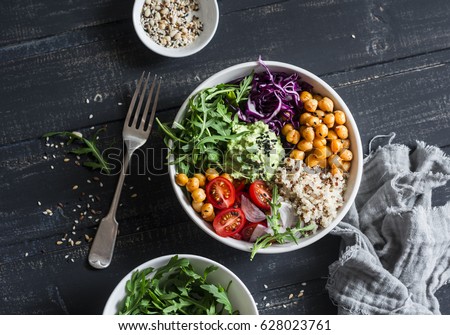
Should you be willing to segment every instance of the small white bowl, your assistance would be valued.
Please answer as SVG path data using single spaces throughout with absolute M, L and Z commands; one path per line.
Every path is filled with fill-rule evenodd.
M 208 282 L 214 284 L 220 284 L 226 288 L 231 280 L 232 283 L 229 287 L 228 295 L 234 310 L 239 310 L 241 315 L 258 315 L 258 311 L 254 300 L 251 294 L 245 285 L 234 273 L 224 266 L 214 261 L 207 258 L 195 255 L 185 254 L 179 254 L 178 257 L 188 259 L 197 273 L 202 273 L 206 267 L 213 265 L 219 268 L 208 275 Z M 137 270 L 142 270 L 150 267 L 157 268 L 161 267 L 168 263 L 171 258 L 176 255 L 167 255 L 153 259 L 142 264 L 135 268 L 122 279 L 113 291 L 106 304 L 103 311 L 103 315 L 116 315 L 123 305 L 126 294 L 125 286 L 127 282 L 131 277 L 133 272 Z
M 144 29 L 141 23 L 141 13 L 145 0 L 135 0 L 133 8 L 133 24 L 136 32 L 141 41 L 152 51 L 161 55 L 174 58 L 185 57 L 196 53 L 204 48 L 212 39 L 216 31 L 219 20 L 219 12 L 218 5 L 216 0 L 198 0 L 199 8 L 195 15 L 203 22 L 203 30 L 197 38 L 191 43 L 185 47 L 173 48 L 165 47 L 154 42 Z
M 354 201 L 360 185 L 363 167 L 363 158 L 361 141 L 357 126 L 353 117 L 347 106 L 340 96 L 325 82 L 317 76 L 306 70 L 290 64 L 272 61 L 264 61 L 270 70 L 275 72 L 298 73 L 303 81 L 307 82 L 313 86 L 313 91 L 332 99 L 336 108 L 345 112 L 347 120 L 346 125 L 348 129 L 353 155 L 352 165 L 347 183 L 347 187 L 344 197 L 344 204 L 339 210 L 336 218 L 330 223 L 328 227 L 318 230 L 316 234 L 300 239 L 297 244 L 293 242 L 284 244 L 274 244 L 267 248 L 258 250 L 259 254 L 273 254 L 293 251 L 307 246 L 317 241 L 329 233 L 343 218 L 350 208 Z M 174 191 L 184 210 L 195 223 L 204 231 L 219 242 L 234 248 L 245 251 L 251 251 L 252 243 L 246 241 L 234 239 L 230 237 L 222 237 L 216 234 L 211 224 L 203 220 L 193 209 L 184 188 L 182 188 L 175 183 L 176 168 L 173 164 L 169 164 L 169 171 L 170 178 Z M 198 86 L 185 101 L 181 107 L 175 118 L 175 122 L 181 123 L 187 110 L 190 97 L 202 90 L 216 85 L 222 83 L 227 83 L 246 76 L 254 70 L 261 73 L 263 69 L 258 62 L 249 62 L 236 65 L 223 70 L 213 75 Z M 171 156 L 168 161 L 173 160 Z

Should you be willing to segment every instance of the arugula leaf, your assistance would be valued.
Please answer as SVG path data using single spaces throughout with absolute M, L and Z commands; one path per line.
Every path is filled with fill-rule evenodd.
M 219 285 L 218 286 L 210 284 L 205 284 L 200 286 L 201 288 L 210 293 L 216 298 L 217 302 L 223 304 L 223 305 L 225 309 L 230 315 L 233 314 L 233 309 L 226 292 L 224 288 Z
M 230 283 L 225 290 L 222 286 L 208 283 L 207 278 L 209 274 L 217 270 L 217 266 L 210 266 L 205 269 L 202 274 L 197 273 L 188 259 L 180 258 L 175 256 L 170 259 L 168 263 L 158 269 L 148 268 L 141 271 L 135 271 L 125 285 L 126 296 L 122 307 L 117 314 L 122 315 L 137 315 L 166 314 L 170 315 L 181 314 L 189 315 L 202 314 L 211 314 L 215 315 L 220 314 L 224 311 L 230 314 L 236 314 L 240 311 L 233 311 L 232 305 L 227 294 Z
M 199 171 L 204 171 L 209 167 L 222 167 L 227 144 L 230 140 L 244 135 L 244 133 L 236 134 L 232 133 L 233 124 L 240 121 L 232 113 L 248 98 L 254 73 L 246 77 L 239 84 L 220 84 L 214 87 L 203 90 L 191 97 L 185 117 L 181 123 L 175 122 L 171 127 L 155 118 L 161 130 L 165 135 L 164 142 L 169 147 L 169 140 L 173 141 L 168 154 L 173 154 L 175 160 L 170 163 L 175 164 L 180 172 L 190 175 Z
M 43 137 L 62 136 L 68 138 L 68 145 L 76 141 L 80 143 L 82 147 L 70 150 L 72 151 L 69 152 L 78 155 L 86 155 L 94 159 L 94 161 L 87 161 L 83 163 L 84 166 L 89 167 L 93 169 L 100 169 L 101 171 L 109 174 L 111 171 L 110 167 L 106 160 L 101 153 L 96 144 L 96 139 L 99 133 L 100 132 L 105 130 L 105 128 L 100 128 L 94 135 L 90 140 L 83 137 L 74 132 L 63 131 L 59 132 L 49 132 L 44 134 Z

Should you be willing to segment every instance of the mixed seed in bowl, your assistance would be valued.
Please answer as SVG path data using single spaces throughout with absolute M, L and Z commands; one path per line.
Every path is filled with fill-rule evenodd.
M 169 48 L 177 48 L 184 47 L 190 44 L 199 36 L 203 29 L 203 24 L 199 18 L 195 14 L 199 9 L 199 3 L 195 0 L 146 0 L 142 9 L 141 16 L 141 23 L 143 28 L 152 40 L 162 46 Z

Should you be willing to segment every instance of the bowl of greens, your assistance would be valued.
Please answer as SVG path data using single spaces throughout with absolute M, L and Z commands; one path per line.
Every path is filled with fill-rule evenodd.
M 348 107 L 336 91 L 316 75 L 295 65 L 258 59 L 258 61 L 239 64 L 218 72 L 199 85 L 189 96 L 181 107 L 172 124 L 163 124 L 157 120 L 169 147 L 169 172 L 172 185 L 179 202 L 194 223 L 214 239 L 234 248 L 251 252 L 251 259 L 258 253 L 281 253 L 296 250 L 312 244 L 330 232 L 344 217 L 354 200 L 360 184 L 362 171 L 362 147 L 357 125 Z
M 237 314 L 248 315 L 257 315 L 258 313 L 253 297 L 243 282 L 232 272 L 224 266 L 210 259 L 195 255 L 181 254 L 179 255 L 168 255 L 156 258 L 142 264 L 135 268 L 122 279 L 111 294 L 103 310 L 103 315 L 208 315 L 233 315 Z

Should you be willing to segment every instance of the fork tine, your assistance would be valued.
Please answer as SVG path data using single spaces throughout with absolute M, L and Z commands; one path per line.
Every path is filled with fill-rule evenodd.
M 144 77 L 145 71 L 144 71 L 141 76 L 140 80 L 139 80 L 134 94 L 132 100 L 130 104 L 129 110 L 128 110 L 126 118 L 124 123 L 125 127 L 129 125 L 129 122 L 134 109 L 134 107 L 138 94 L 140 90 L 141 85 Z
M 140 128 L 144 129 L 146 132 L 145 128 L 148 112 L 152 99 L 154 89 L 156 82 L 157 75 L 155 75 L 149 92 L 148 97 L 143 114 L 141 121 L 141 123 Z
M 150 117 L 149 123 L 146 131 L 149 132 L 151 131 L 153 123 L 155 117 L 157 104 L 160 90 L 161 82 L 162 78 L 160 76 L 158 83 L 158 85 L 157 90 L 155 95 L 155 99 Z
M 148 82 L 150 77 L 150 73 L 148 73 L 145 83 L 143 86 L 141 93 L 141 94 L 138 105 L 135 112 L 131 127 L 136 129 L 136 125 L 140 115 L 141 111 L 142 104 L 144 99 L 147 88 Z

